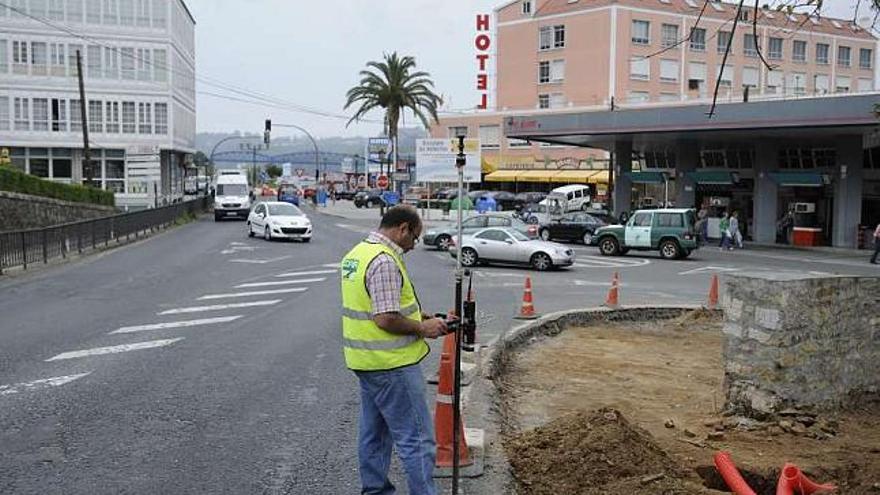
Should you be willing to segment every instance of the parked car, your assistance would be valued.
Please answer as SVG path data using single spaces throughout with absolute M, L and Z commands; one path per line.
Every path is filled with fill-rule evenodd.
M 462 221 L 462 229 L 464 234 L 471 234 L 479 230 L 489 227 L 507 227 L 515 229 L 530 238 L 536 238 L 538 233 L 538 226 L 527 224 L 521 220 L 506 215 L 496 214 L 477 214 Z M 441 250 L 447 250 L 452 243 L 452 239 L 457 236 L 457 224 L 450 223 L 428 229 L 423 235 L 423 241 L 426 246 L 434 246 Z
M 304 242 L 310 242 L 312 235 L 312 225 L 309 219 L 298 207 L 286 202 L 264 202 L 256 205 L 248 216 L 247 225 L 248 236 L 252 237 L 256 234 L 262 234 L 263 238 L 268 241 L 279 239 L 295 239 Z
M 663 259 L 676 259 L 688 257 L 698 246 L 695 230 L 695 212 L 691 209 L 660 209 L 658 210 L 638 210 L 631 215 L 626 225 L 609 225 L 596 230 L 592 238 L 592 244 L 599 247 L 601 255 L 612 256 L 625 254 L 630 250 L 658 250 Z
M 599 228 L 610 224 L 617 223 L 610 216 L 598 214 L 592 214 L 583 212 L 567 213 L 561 217 L 551 220 L 547 223 L 540 226 L 539 231 L 539 237 L 543 240 L 548 241 L 552 240 L 575 241 L 581 241 L 587 245 L 591 245 L 594 232 Z
M 560 244 L 530 238 L 517 230 L 512 228 L 493 227 L 480 230 L 473 234 L 463 238 L 461 249 L 461 264 L 469 268 L 481 263 L 512 264 L 530 266 L 536 270 L 543 271 L 558 267 L 570 266 L 574 263 L 575 257 L 573 250 Z M 450 253 L 455 258 L 458 254 L 457 246 L 453 245 L 450 249 Z
M 338 189 L 335 191 L 337 200 L 354 200 L 357 193 L 362 190 L 349 189 L 345 190 L 340 190 Z
M 533 203 L 539 203 L 547 197 L 547 193 L 543 192 L 537 192 L 533 191 L 531 192 L 525 192 L 519 193 L 515 195 L 516 199 L 522 201 L 525 205 Z
M 541 201 L 542 204 L 547 204 L 552 196 L 559 196 L 566 212 L 581 210 L 586 210 L 591 208 L 591 190 L 589 186 L 576 184 L 559 187 L 552 190 L 548 197 Z
M 382 196 L 382 190 L 378 189 L 359 191 L 354 198 L 354 205 L 358 208 L 371 208 L 384 205 L 385 202 Z

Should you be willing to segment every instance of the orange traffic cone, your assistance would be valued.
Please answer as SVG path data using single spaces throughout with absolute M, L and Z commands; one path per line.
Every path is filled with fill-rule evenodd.
M 614 308 L 618 307 L 619 303 L 619 276 L 618 272 L 614 272 L 612 279 L 612 284 L 610 288 L 604 305 L 608 307 Z
M 707 307 L 712 310 L 716 309 L 718 302 L 718 297 L 719 283 L 717 275 L 713 275 L 708 295 L 708 303 Z
M 524 320 L 536 319 L 538 316 L 535 311 L 533 303 L 531 281 L 530 277 L 526 277 L 523 297 L 520 314 L 515 317 L 515 319 L 526 319 Z
M 442 350 L 441 357 L 445 355 L 451 356 L 454 361 L 455 358 L 455 351 L 456 353 L 455 344 L 455 333 L 447 333 L 444 337 Z
M 453 422 L 454 416 L 453 403 L 454 383 L 453 385 L 454 364 L 452 355 L 444 353 L 441 357 L 435 413 L 436 467 L 446 468 L 453 467 L 454 462 L 453 455 Z M 454 427 L 458 429 L 459 441 L 459 466 L 466 466 L 474 463 L 470 457 L 464 434 L 463 420 Z

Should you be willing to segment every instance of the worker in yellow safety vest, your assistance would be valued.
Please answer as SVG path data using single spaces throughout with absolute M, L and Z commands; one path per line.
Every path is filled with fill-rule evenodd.
M 409 493 L 419 495 L 435 495 L 437 491 L 432 477 L 436 452 L 432 422 L 425 395 L 425 380 L 419 364 L 430 351 L 425 338 L 435 339 L 447 332 L 446 321 L 424 314 L 402 257 L 416 245 L 422 232 L 422 223 L 417 211 L 409 206 L 397 206 L 388 210 L 382 218 L 379 229 L 354 247 L 343 259 L 341 265 L 343 348 L 347 367 L 355 372 L 359 380 L 361 399 L 361 412 L 359 424 L 359 467 L 363 494 L 392 494 L 396 490 L 388 477 L 393 445 L 396 447 L 406 474 Z

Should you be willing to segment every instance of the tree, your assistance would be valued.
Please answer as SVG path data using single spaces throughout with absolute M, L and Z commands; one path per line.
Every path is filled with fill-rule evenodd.
M 398 126 L 402 113 L 408 109 L 419 119 L 426 128 L 430 127 L 429 119 L 438 124 L 437 108 L 443 103 L 441 97 L 433 92 L 434 85 L 428 72 L 416 71 L 416 63 L 414 58 L 410 56 L 401 57 L 395 52 L 389 55 L 384 53 L 384 61 L 371 61 L 366 64 L 367 69 L 360 71 L 361 80 L 358 85 L 347 91 L 345 109 L 359 103 L 358 109 L 345 126 L 362 119 L 366 114 L 375 109 L 380 108 L 385 110 L 384 123 L 385 132 L 394 144 L 395 163 L 398 150 Z
M 283 173 L 283 169 L 280 165 L 273 165 L 275 164 L 266 166 L 266 171 L 267 175 L 271 178 L 275 178 L 280 177 Z
M 212 161 L 201 151 L 196 151 L 196 152 L 193 158 L 193 163 L 199 168 L 203 168 L 206 176 L 213 176 L 214 172 L 214 165 Z

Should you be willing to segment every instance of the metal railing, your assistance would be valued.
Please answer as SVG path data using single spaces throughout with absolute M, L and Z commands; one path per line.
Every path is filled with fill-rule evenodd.
M 30 265 L 38 263 L 47 264 L 51 259 L 64 258 L 73 253 L 79 254 L 87 251 L 109 246 L 114 240 L 117 245 L 145 236 L 149 233 L 168 227 L 185 214 L 197 214 L 205 211 L 210 207 L 212 198 L 208 196 L 159 208 L 126 213 L 89 220 L 41 228 L 0 233 L 0 275 L 5 269 L 22 266 L 25 270 Z

